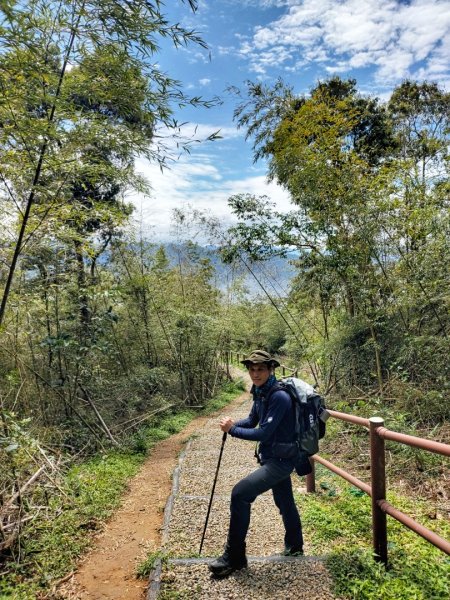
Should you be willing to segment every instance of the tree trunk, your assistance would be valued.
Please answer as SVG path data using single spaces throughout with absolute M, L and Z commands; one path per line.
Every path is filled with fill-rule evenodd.
M 84 341 L 89 337 L 90 316 L 90 312 L 86 286 L 86 278 L 84 260 L 82 245 L 78 239 L 74 241 L 77 275 L 78 296 L 80 329 L 82 338 Z
M 372 340 L 374 345 L 375 355 L 376 366 L 377 378 L 380 396 L 383 394 L 383 380 L 382 375 L 381 360 L 378 342 L 376 336 L 375 330 L 372 324 L 370 324 L 370 331 Z
M 41 174 L 49 142 L 48 133 L 41 146 L 30 192 L 27 198 L 18 236 L 8 274 L 0 306 L 0 326 L 2 325 L 11 288 L 12 283 L 20 254 L 21 255 L 24 238 L 31 212 L 31 209 L 34 204 L 36 197 L 36 190 L 41 178 Z M 54 120 L 56 111 L 57 102 L 60 95 L 61 89 L 80 20 L 83 12 L 80 10 L 76 24 L 72 29 L 70 33 L 70 37 L 65 56 L 61 69 L 59 77 L 58 84 L 50 111 L 48 122 L 48 131 L 50 131 L 50 127 Z

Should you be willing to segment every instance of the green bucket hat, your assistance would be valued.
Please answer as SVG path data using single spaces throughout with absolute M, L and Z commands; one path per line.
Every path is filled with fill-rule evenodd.
M 280 363 L 275 359 L 267 352 L 262 350 L 254 350 L 248 357 L 240 362 L 247 367 L 251 364 L 259 364 L 264 363 L 270 366 L 275 367 L 279 367 Z

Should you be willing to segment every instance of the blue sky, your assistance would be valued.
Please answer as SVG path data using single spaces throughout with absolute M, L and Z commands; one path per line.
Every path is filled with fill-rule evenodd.
M 167 0 L 163 10 L 169 19 L 199 32 L 209 47 L 209 52 L 195 45 L 176 50 L 165 43 L 156 58 L 164 71 L 182 82 L 185 93 L 210 98 L 220 95 L 224 104 L 212 109 L 187 109 L 177 115 L 180 121 L 190 121 L 184 129 L 200 138 L 220 129 L 223 139 L 194 146 L 191 154 L 182 156 L 167 170 L 161 173 L 158 166 L 139 160 L 137 169 L 148 178 L 153 188 L 151 197 L 133 196 L 137 216 L 143 223 L 144 231 L 154 240 L 163 241 L 173 237 L 170 222 L 173 209 L 191 206 L 208 211 L 227 225 L 233 221 L 226 202 L 230 195 L 243 192 L 268 195 L 282 209 L 289 209 L 289 200 L 286 192 L 274 183 L 267 184 L 265 164 L 253 164 L 251 142 L 245 142 L 243 130 L 238 131 L 232 117 L 237 100 L 226 90 L 230 85 L 243 89 L 246 80 L 270 83 L 281 77 L 299 93 L 306 93 L 317 81 L 333 75 L 356 78 L 360 91 L 386 99 L 393 88 L 405 78 L 434 81 L 449 90 L 450 74 L 450 0 L 200 0 L 198 10 L 194 15 L 182 0 Z

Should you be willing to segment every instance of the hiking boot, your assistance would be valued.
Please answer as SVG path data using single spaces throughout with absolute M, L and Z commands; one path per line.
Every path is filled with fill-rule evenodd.
M 238 550 L 233 550 L 227 545 L 222 556 L 209 564 L 208 567 L 210 571 L 215 578 L 225 578 L 235 571 L 248 567 L 247 559 L 245 553 L 245 548 Z
M 294 557 L 301 556 L 305 553 L 304 552 L 302 547 L 297 547 L 291 548 L 285 547 L 284 551 L 280 554 L 283 556 L 289 556 Z

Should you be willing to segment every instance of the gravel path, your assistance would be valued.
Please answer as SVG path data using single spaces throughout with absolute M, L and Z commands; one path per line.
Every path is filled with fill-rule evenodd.
M 221 555 L 226 538 L 229 518 L 229 501 L 232 488 L 236 482 L 255 468 L 254 444 L 228 437 L 223 455 L 201 558 L 194 558 L 198 553 L 223 434 L 218 427 L 219 415 L 208 421 L 189 444 L 180 460 L 179 471 L 174 478 L 174 493 L 166 512 L 166 526 L 163 536 L 163 548 L 172 557 L 162 568 L 158 567 L 152 575 L 153 581 L 149 589 L 148 600 L 165 600 L 173 597 L 182 600 L 221 600 L 238 598 L 242 600 L 273 600 L 296 598 L 332 600 L 336 597 L 330 591 L 332 581 L 321 558 L 307 556 L 294 559 L 276 556 L 283 546 L 284 529 L 270 492 L 258 497 L 253 505 L 250 528 L 247 539 L 247 552 L 249 559 L 249 568 L 235 573 L 227 579 L 218 581 L 211 578 L 207 566 L 212 557 Z M 250 396 L 245 396 L 242 405 L 237 405 L 230 414 L 235 420 L 248 415 L 251 404 Z M 296 493 L 304 492 L 304 480 L 294 475 L 292 480 Z M 229 409 L 224 409 L 223 414 L 228 414 Z M 307 554 L 307 532 L 305 532 Z

